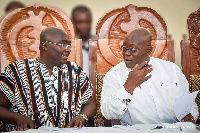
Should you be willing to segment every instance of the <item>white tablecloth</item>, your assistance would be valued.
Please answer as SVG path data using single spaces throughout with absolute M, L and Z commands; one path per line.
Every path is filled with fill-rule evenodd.
M 77 130 L 72 129 L 67 131 L 60 131 L 62 130 L 56 131 L 46 131 L 38 129 L 30 129 L 26 131 L 14 131 L 10 133 L 170 133 L 181 132 L 183 131 L 173 130 L 169 130 L 157 129 L 153 130 L 143 129 L 132 131 L 125 130 L 120 128 L 106 127 L 85 127 L 87 128 L 79 129 L 75 129 Z M 200 131 L 195 130 L 194 133 L 200 132 Z

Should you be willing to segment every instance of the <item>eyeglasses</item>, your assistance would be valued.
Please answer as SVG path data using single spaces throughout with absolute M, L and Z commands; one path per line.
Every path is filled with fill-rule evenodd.
M 72 47 L 71 42 L 66 42 L 54 43 L 50 41 L 46 41 L 43 43 L 47 43 L 56 45 L 60 46 L 65 49 L 70 50 Z
M 150 47 L 152 45 L 147 45 L 141 48 L 142 49 L 129 48 L 124 47 L 124 46 L 123 44 L 120 48 L 124 53 L 128 50 L 131 54 L 135 53 L 135 52 L 145 48 L 146 47 Z

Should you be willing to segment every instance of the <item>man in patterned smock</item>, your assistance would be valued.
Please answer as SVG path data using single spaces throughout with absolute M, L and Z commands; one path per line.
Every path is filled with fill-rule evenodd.
M 67 33 L 60 29 L 55 27 L 48 27 L 41 32 L 40 37 L 40 58 L 34 59 L 27 59 L 15 62 L 6 67 L 4 71 L 0 76 L 0 120 L 6 121 L 8 123 L 17 124 L 17 130 L 27 130 L 27 128 L 37 128 L 43 125 L 61 127 L 82 127 L 89 118 L 93 117 L 96 112 L 96 106 L 95 101 L 92 96 L 92 86 L 88 78 L 85 73 L 80 66 L 73 62 L 67 61 L 69 55 L 71 50 L 71 43 Z M 13 108 L 13 112 L 9 109 L 12 104 Z

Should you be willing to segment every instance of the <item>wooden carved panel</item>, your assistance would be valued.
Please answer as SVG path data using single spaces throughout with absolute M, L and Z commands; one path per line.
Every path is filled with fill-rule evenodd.
M 152 44 L 153 50 L 150 56 L 167 60 L 171 60 L 168 58 L 169 54 L 167 51 L 167 28 L 165 23 L 161 16 L 155 11 L 152 9 L 145 7 L 139 7 L 132 5 L 130 5 L 126 6 L 126 7 L 114 10 L 108 13 L 103 17 L 101 19 L 98 24 L 97 29 L 98 42 L 97 45 L 97 73 L 105 74 L 111 67 L 117 64 L 123 60 L 122 53 L 120 46 L 122 45 L 124 38 L 128 32 L 129 32 L 133 29 L 138 27 L 142 27 L 146 28 L 151 32 L 153 39 Z
M 190 47 L 191 53 L 190 51 L 191 56 L 190 54 L 191 66 L 191 73 L 189 74 L 200 74 L 200 9 L 197 10 L 197 11 L 190 14 L 188 18 L 188 25 L 189 33 Z
M 96 78 L 96 88 L 98 88 L 96 91 L 96 98 L 97 112 L 95 116 L 94 115 L 94 119 L 98 122 L 95 123 L 95 126 L 98 126 L 99 124 L 103 126 L 104 126 L 104 122 L 105 118 L 103 116 L 101 112 L 100 105 L 101 95 L 103 83 L 103 80 L 105 76 L 104 74 L 100 74 L 99 76 L 97 73 Z M 100 121 L 97 121 L 98 120 Z
M 1 69 L 2 69 L 10 63 L 15 62 L 15 61 L 27 58 L 35 58 L 39 56 L 39 50 L 40 34 L 43 29 L 47 27 L 52 26 L 58 27 L 66 31 L 72 41 L 73 42 L 74 42 L 75 36 L 73 25 L 69 17 L 67 16 L 62 12 L 57 9 L 49 7 L 42 6 L 37 4 L 33 5 L 33 6 L 25 8 L 15 10 L 8 14 L 1 21 L 0 26 L 1 60 Z M 73 61 L 75 60 L 74 53 L 75 53 L 73 48 L 69 58 L 69 59 Z
M 198 10 L 190 14 L 187 21 L 188 25 L 189 33 L 189 40 L 182 40 L 181 43 L 181 61 L 183 73 L 184 73 L 187 79 L 190 84 L 190 89 L 189 87 L 190 92 L 193 92 L 199 90 L 200 84 L 200 9 L 198 9 Z M 199 92 L 195 100 L 200 112 L 200 94 Z M 199 125 L 200 119 L 200 114 L 197 122 Z

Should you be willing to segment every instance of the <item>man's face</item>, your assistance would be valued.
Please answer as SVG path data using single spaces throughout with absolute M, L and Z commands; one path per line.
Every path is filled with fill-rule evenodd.
M 91 19 L 91 14 L 86 12 L 80 13 L 82 12 L 76 12 L 74 16 L 74 22 L 76 30 L 79 34 L 80 37 L 83 38 L 88 38 L 90 34 L 91 27 L 92 17 Z
M 69 55 L 71 51 L 71 49 L 69 48 L 65 48 L 58 44 L 64 44 L 64 46 L 67 45 L 71 45 L 71 42 L 68 36 L 64 33 L 59 33 L 55 36 L 56 35 L 51 36 L 51 35 L 47 37 L 46 41 L 53 42 L 51 43 L 47 43 L 49 42 L 45 43 L 49 46 L 47 46 L 47 50 L 49 62 L 51 62 L 51 64 L 55 66 L 59 66 L 66 63 Z M 56 43 L 57 44 L 52 44 L 52 43 Z
M 133 50 L 125 50 L 123 51 L 123 55 L 124 61 L 126 65 L 126 67 L 131 68 L 133 68 L 137 63 L 138 65 L 145 61 L 149 62 L 150 58 L 149 59 L 149 55 L 151 51 L 151 39 L 148 39 L 144 40 L 143 37 L 134 37 L 134 32 L 133 34 L 126 38 L 124 41 L 123 47 L 125 47 L 125 49 L 131 49 Z M 133 47 L 134 49 L 132 49 Z

